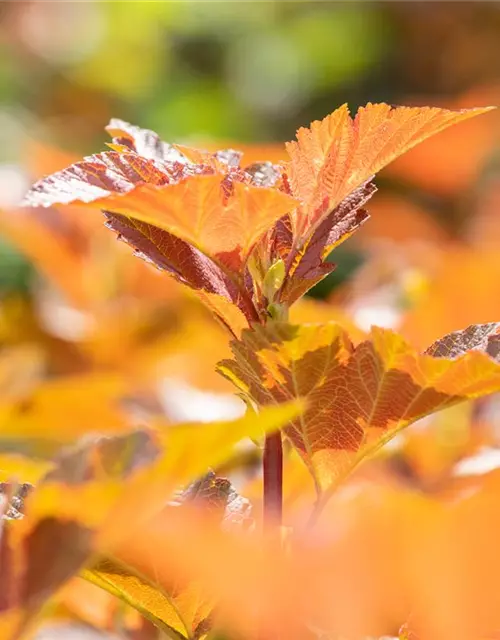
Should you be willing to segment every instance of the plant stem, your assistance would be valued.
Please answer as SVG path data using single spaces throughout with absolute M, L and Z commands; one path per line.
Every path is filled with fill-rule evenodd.
M 283 475 L 283 456 L 281 431 L 274 432 L 276 433 L 266 435 L 263 462 L 264 497 L 264 530 L 268 532 L 279 530 L 282 524 Z

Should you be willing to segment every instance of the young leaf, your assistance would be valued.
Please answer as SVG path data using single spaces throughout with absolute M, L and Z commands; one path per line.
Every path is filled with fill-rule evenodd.
M 187 159 L 171 145 L 161 140 L 159 136 L 153 131 L 141 128 L 119 119 L 113 118 L 105 128 L 112 138 L 112 142 L 108 146 L 117 151 L 132 151 L 143 157 L 155 160 L 166 161 L 174 161 L 185 163 Z
M 150 224 L 179 237 L 210 256 L 216 256 L 224 264 L 235 270 L 240 267 L 258 238 L 281 217 L 297 204 L 292 198 L 279 190 L 253 186 L 251 174 L 228 173 L 230 166 L 221 162 L 215 165 L 172 162 L 162 162 L 130 152 L 119 153 L 113 151 L 92 156 L 36 183 L 26 197 L 24 204 L 31 206 L 49 206 L 53 204 L 85 203 Z M 225 180 L 230 174 L 235 178 L 229 182 Z M 189 176 L 196 179 L 183 182 Z M 166 185 L 171 185 L 171 189 L 161 189 Z
M 341 202 L 320 224 L 301 249 L 293 248 L 288 255 L 288 262 L 291 264 L 286 282 L 281 293 L 280 299 L 290 305 L 304 295 L 307 291 L 335 269 L 336 264 L 324 262 L 335 247 L 346 240 L 370 217 L 362 207 L 369 200 L 376 190 L 374 183 L 368 183 L 359 187 Z
M 180 282 L 194 289 L 202 300 L 235 336 L 239 336 L 243 328 L 256 319 L 256 311 L 248 295 L 231 280 L 217 264 L 196 248 L 165 230 L 129 217 L 105 211 L 108 227 L 117 233 L 119 238 L 124 240 L 135 250 L 138 255 L 158 268 L 164 270 Z
M 392 108 L 385 104 L 367 104 L 352 120 L 345 105 L 320 122 L 313 122 L 310 129 L 299 129 L 296 141 L 286 145 L 291 159 L 287 165 L 276 166 L 268 162 L 241 167 L 241 153 L 231 150 L 208 152 L 167 145 L 154 133 L 118 120 L 112 120 L 107 130 L 113 135 L 112 151 L 92 156 L 36 183 L 24 202 L 31 206 L 71 203 L 86 203 L 104 210 L 110 227 L 135 248 L 139 255 L 194 289 L 236 337 L 245 325 L 266 317 L 269 310 L 284 303 L 288 307 L 335 267 L 323 263 L 330 250 L 354 232 L 368 217 L 362 206 L 375 191 L 369 181 L 375 172 L 422 140 L 455 123 L 488 110 L 483 109 L 455 112 L 432 108 Z M 284 268 L 280 287 L 272 292 L 272 300 L 263 292 L 261 278 L 282 260 Z M 254 262 L 258 278 L 247 265 L 250 256 Z
M 24 206 L 41 207 L 64 204 L 89 204 L 113 194 L 124 194 L 141 184 L 164 185 L 182 178 L 186 169 L 182 166 L 172 166 L 131 153 L 120 153 L 112 151 L 93 155 L 63 170 L 39 180 L 27 194 L 23 202 Z
M 262 234 L 287 212 L 294 208 L 297 202 L 287 195 L 276 190 L 253 186 L 234 181 L 230 194 L 226 193 L 222 187 L 220 175 L 193 176 L 190 180 L 162 188 L 143 185 L 121 196 L 111 196 L 95 200 L 94 205 L 162 229 L 184 240 L 232 271 L 237 272 L 245 263 L 250 251 Z
M 466 399 L 479 397 L 500 390 L 500 365 L 486 354 L 496 354 L 499 325 L 471 328 L 456 336 L 447 336 L 431 348 L 429 354 L 419 355 L 399 336 L 389 330 L 373 327 L 369 338 L 354 348 L 343 328 L 333 323 L 296 326 L 284 323 L 275 323 L 245 331 L 241 340 L 232 342 L 234 360 L 221 362 L 218 369 L 243 392 L 252 397 L 258 404 L 265 405 L 300 397 L 307 399 L 307 410 L 284 430 L 286 435 L 302 455 L 314 476 L 318 491 L 324 491 L 333 486 L 358 463 L 410 423 L 430 413 Z M 450 353 L 451 357 L 435 357 Z
M 239 335 L 241 328 L 259 318 L 243 282 L 243 268 L 252 249 L 265 232 L 281 217 L 297 205 L 294 199 L 273 186 L 280 174 L 272 165 L 256 165 L 245 172 L 233 165 L 232 156 L 239 162 L 239 155 L 234 152 L 203 154 L 203 164 L 158 159 L 166 148 L 153 141 L 150 135 L 123 123 L 123 134 L 130 145 L 117 145 L 121 150 L 94 155 L 36 183 L 25 199 L 25 204 L 32 206 L 75 203 L 90 205 L 104 210 L 109 226 L 133 247 L 139 255 L 197 291 L 201 297 L 234 335 Z M 144 156 L 134 152 L 145 148 Z M 237 309 L 231 310 L 225 300 Z
M 283 182 L 293 196 L 302 202 L 302 206 L 279 221 L 274 229 L 270 246 L 271 260 L 278 256 L 286 260 L 289 268 L 286 280 L 280 295 L 281 301 L 290 305 L 334 269 L 335 265 L 323 262 L 330 251 L 350 236 L 369 217 L 362 207 L 376 191 L 370 181 L 376 172 L 397 157 L 426 138 L 453 124 L 488 110 L 482 109 L 454 112 L 441 109 L 401 107 L 394 109 L 385 104 L 369 105 L 360 109 L 353 121 L 345 105 L 320 122 L 313 122 L 310 129 L 299 129 L 296 142 L 288 143 L 287 147 L 291 160 L 284 168 Z
M 319 224 L 329 212 L 358 187 L 393 160 L 427 138 L 452 125 L 490 110 L 493 107 L 455 111 L 438 108 L 422 107 L 392 107 L 386 104 L 368 104 L 364 107 L 360 107 L 354 119 L 350 117 L 348 107 L 344 105 L 322 120 L 313 122 L 310 128 L 300 128 L 297 133 L 297 140 L 285 145 L 291 159 L 288 168 L 292 195 L 301 200 L 303 206 L 296 214 L 297 235 L 301 237 Z

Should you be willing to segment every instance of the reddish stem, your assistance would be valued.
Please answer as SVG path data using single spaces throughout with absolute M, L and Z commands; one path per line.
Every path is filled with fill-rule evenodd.
M 266 531 L 273 531 L 282 526 L 283 475 L 283 455 L 281 433 L 278 431 L 274 433 L 266 435 L 263 462 L 264 498 L 264 527 Z

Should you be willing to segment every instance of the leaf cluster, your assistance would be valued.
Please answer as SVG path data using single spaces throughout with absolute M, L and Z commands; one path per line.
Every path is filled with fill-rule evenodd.
M 290 307 L 335 268 L 325 258 L 369 218 L 365 207 L 375 192 L 373 176 L 396 157 L 445 128 L 487 111 L 482 109 L 460 111 L 367 104 L 352 119 L 346 106 L 298 131 L 296 140 L 287 144 L 288 162 L 245 163 L 245 155 L 233 150 L 205 151 L 165 143 L 154 133 L 115 119 L 107 126 L 111 148 L 37 181 L 25 199 L 25 207 L 43 207 L 40 218 L 26 208 L 24 225 L 3 214 L 0 223 L 12 238 L 46 268 L 45 272 L 80 309 L 90 310 L 99 325 L 73 348 L 82 364 L 72 375 L 40 383 L 36 370 L 25 372 L 33 354 L 18 350 L 5 361 L 6 380 L 15 362 L 16 384 L 7 385 L 0 420 L 0 437 L 17 451 L 0 457 L 2 508 L 0 531 L 0 632 L 5 640 L 27 637 L 53 608 L 70 602 L 74 576 L 79 576 L 139 613 L 141 639 L 158 630 L 167 637 L 193 640 L 225 633 L 239 637 L 333 638 L 385 632 L 406 623 L 424 637 L 467 638 L 497 628 L 492 595 L 482 616 L 477 606 L 460 629 L 430 612 L 421 578 L 438 562 L 440 587 L 445 591 L 458 546 L 440 559 L 438 541 L 486 508 L 481 500 L 450 509 L 428 497 L 382 484 L 384 522 L 377 515 L 375 490 L 352 472 L 412 423 L 435 412 L 500 391 L 500 324 L 492 322 L 449 333 L 421 352 L 392 330 L 376 327 L 361 335 L 341 322 L 292 322 Z M 129 263 L 122 253 L 98 261 L 101 276 L 114 266 L 120 282 L 91 288 L 90 254 L 112 236 L 84 222 L 93 207 L 103 212 L 107 226 L 140 257 L 193 292 L 210 310 L 231 338 L 230 352 L 221 347 L 217 369 L 246 403 L 243 418 L 201 424 L 171 419 L 156 406 L 139 417 L 131 408 L 148 406 L 137 394 L 153 376 L 144 333 L 153 332 L 159 280 L 140 260 Z M 241 496 L 221 470 L 236 479 L 238 447 L 244 437 L 264 446 L 264 497 L 260 480 L 244 484 L 252 499 Z M 262 533 L 261 504 L 266 518 L 266 488 L 270 485 L 285 503 L 285 519 L 268 536 Z M 269 433 L 285 439 L 284 492 L 278 455 L 269 479 Z M 363 487 L 358 521 L 352 521 L 342 488 Z M 293 481 L 306 497 L 306 507 L 293 508 Z M 160 332 L 171 356 L 177 352 L 160 317 Z M 48 232 L 44 215 L 69 224 Z M 410 519 L 420 521 L 424 530 L 417 546 Z M 369 552 L 369 545 L 394 556 L 387 563 Z M 129 363 L 116 355 L 124 350 L 123 338 L 132 347 Z M 377 596 L 376 581 L 385 571 L 384 598 Z M 147 321 L 130 311 L 142 299 Z M 120 286 L 122 304 L 115 306 L 112 288 Z M 448 601 L 456 605 L 465 597 L 458 590 Z M 484 497 L 489 509 L 497 479 Z M 167 288 L 160 293 L 181 300 Z

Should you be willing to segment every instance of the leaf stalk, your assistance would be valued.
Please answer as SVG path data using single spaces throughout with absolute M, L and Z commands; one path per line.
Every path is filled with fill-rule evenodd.
M 283 482 L 283 453 L 281 431 L 266 435 L 263 460 L 264 498 L 264 530 L 267 532 L 275 532 L 280 529 L 282 524 Z

